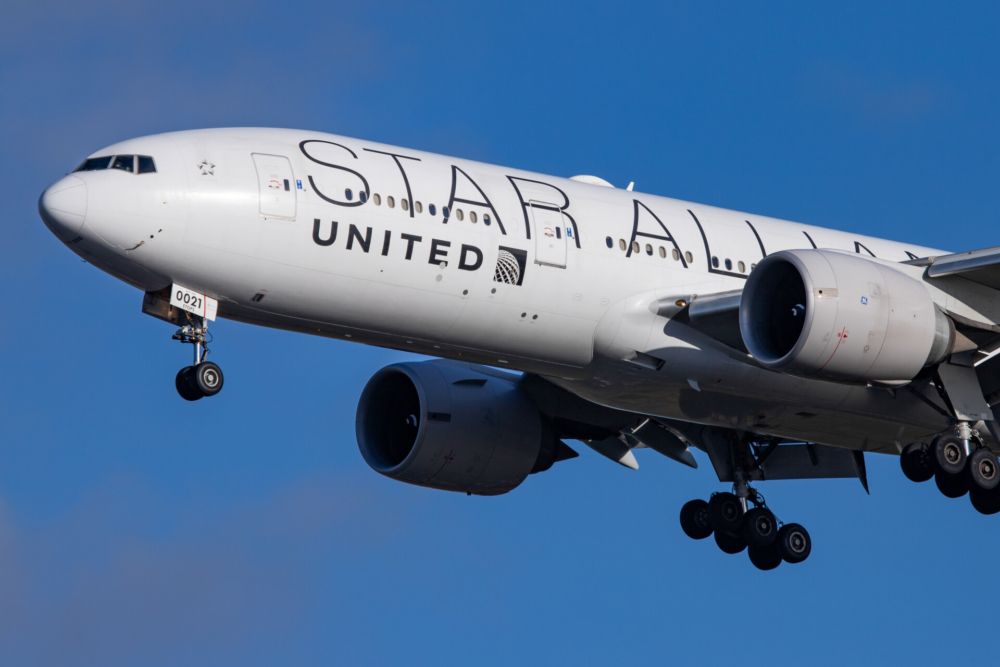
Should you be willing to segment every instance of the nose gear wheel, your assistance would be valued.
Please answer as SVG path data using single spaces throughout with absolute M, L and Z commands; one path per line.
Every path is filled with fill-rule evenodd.
M 215 363 L 206 360 L 209 350 L 208 345 L 211 341 L 207 322 L 201 318 L 192 316 L 189 323 L 179 328 L 173 335 L 173 339 L 185 344 L 192 344 L 194 351 L 194 363 L 181 369 L 176 375 L 175 386 L 179 396 L 188 401 L 195 401 L 218 394 L 223 387 L 224 377 L 221 368 Z

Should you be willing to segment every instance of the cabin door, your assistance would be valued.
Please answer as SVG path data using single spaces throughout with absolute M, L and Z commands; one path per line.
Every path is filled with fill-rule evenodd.
M 252 154 L 256 170 L 259 189 L 259 213 L 266 218 L 294 219 L 296 215 L 296 188 L 290 163 L 287 157 L 267 154 Z
M 566 268 L 567 250 L 567 225 L 568 221 L 560 209 L 555 205 L 533 200 L 529 202 L 533 223 L 533 232 L 535 236 L 535 263 L 562 268 Z

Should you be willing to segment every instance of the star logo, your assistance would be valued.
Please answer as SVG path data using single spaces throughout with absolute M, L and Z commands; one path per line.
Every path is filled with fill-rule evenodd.
M 198 163 L 197 167 L 200 171 L 201 175 L 214 175 L 214 171 L 215 165 L 207 160 L 203 159 L 202 161 Z

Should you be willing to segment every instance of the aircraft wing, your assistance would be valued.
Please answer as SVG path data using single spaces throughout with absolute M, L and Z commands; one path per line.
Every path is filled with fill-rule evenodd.
M 906 263 L 916 266 L 926 266 L 926 276 L 931 279 L 953 276 L 959 276 L 993 289 L 1000 289 L 1000 246 L 950 254 L 917 259 Z

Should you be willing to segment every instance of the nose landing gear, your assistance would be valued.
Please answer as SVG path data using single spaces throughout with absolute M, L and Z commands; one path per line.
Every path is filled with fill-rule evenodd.
M 201 321 L 196 324 L 188 324 L 183 326 L 175 332 L 172 338 L 186 344 L 192 344 L 194 349 L 194 365 L 184 367 L 178 371 L 175 380 L 175 386 L 179 395 L 186 400 L 195 401 L 205 397 L 213 396 L 222 390 L 224 378 L 221 368 L 216 364 L 206 360 L 210 339 L 207 327 L 207 322 Z

